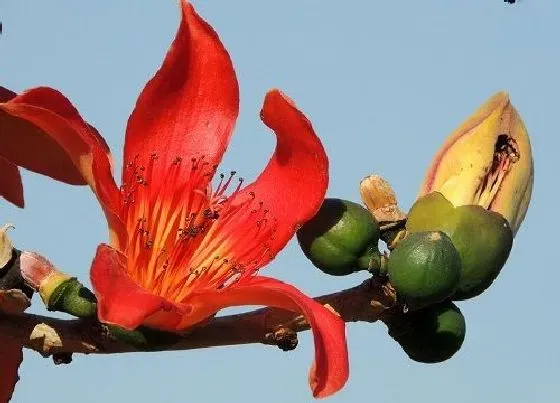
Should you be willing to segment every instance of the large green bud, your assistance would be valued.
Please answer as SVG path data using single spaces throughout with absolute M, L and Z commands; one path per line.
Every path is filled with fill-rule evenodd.
M 409 232 L 427 231 L 442 231 L 450 238 L 459 253 L 462 268 L 459 283 L 452 299 L 461 300 L 471 298 L 480 294 L 491 285 L 500 272 L 508 257 L 512 246 L 513 234 L 506 219 L 500 214 L 487 210 L 480 206 L 470 205 L 455 207 L 441 193 L 433 192 L 418 199 L 409 212 L 406 228 Z
M 466 332 L 466 325 L 464 317 L 457 306 L 447 301 L 424 309 L 393 317 L 387 323 L 389 336 L 396 340 L 410 358 L 415 361 L 425 363 L 439 363 L 452 357 L 462 346 Z
M 318 213 L 297 231 L 297 239 L 306 257 L 318 268 L 328 274 L 338 276 L 347 275 L 359 270 L 371 268 L 378 265 L 379 259 L 378 243 L 380 235 L 380 229 L 375 219 L 369 211 L 357 203 L 340 199 L 331 198 L 325 199 Z
M 426 231 L 424 232 L 410 233 L 404 240 L 400 241 L 390 255 L 387 267 L 389 281 L 396 291 L 398 299 L 410 306 L 416 308 L 440 302 L 453 294 L 459 282 L 461 271 L 461 259 L 451 240 L 445 233 L 438 231 Z

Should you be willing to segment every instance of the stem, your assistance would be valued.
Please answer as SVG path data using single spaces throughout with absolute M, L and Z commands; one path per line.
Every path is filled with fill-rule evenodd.
M 297 344 L 297 332 L 309 330 L 309 325 L 301 315 L 275 308 L 264 308 L 246 313 L 213 318 L 203 325 L 196 327 L 180 337 L 176 343 L 150 346 L 150 351 L 199 349 L 220 346 L 256 343 L 275 345 L 284 350 L 294 349 Z M 108 327 L 90 319 L 64 320 L 30 314 L 0 315 L 0 334 L 16 340 L 25 347 L 36 351 L 45 356 L 62 353 L 87 353 L 109 354 L 139 351 L 146 350 L 126 343 L 114 337 Z M 394 292 L 384 284 L 373 279 L 368 279 L 358 286 L 316 298 L 318 302 L 328 306 L 338 313 L 345 322 L 374 322 L 386 315 L 395 302 Z

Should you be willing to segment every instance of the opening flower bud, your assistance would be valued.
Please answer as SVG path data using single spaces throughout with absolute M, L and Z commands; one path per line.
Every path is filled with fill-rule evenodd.
M 420 191 L 419 197 L 435 191 L 440 192 L 456 206 L 469 205 L 477 205 L 500 214 L 508 221 L 514 236 L 524 219 L 530 200 L 533 184 L 534 169 L 530 141 L 525 125 L 516 110 L 511 104 L 507 93 L 499 92 L 491 98 L 449 136 L 432 161 Z

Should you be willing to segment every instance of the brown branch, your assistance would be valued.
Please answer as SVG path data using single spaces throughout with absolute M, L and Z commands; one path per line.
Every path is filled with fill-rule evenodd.
M 94 353 L 107 354 L 139 351 L 130 345 L 118 340 L 111 336 L 106 327 L 92 320 L 66 320 L 30 314 L 0 314 L 0 334 L 17 340 L 25 347 L 36 351 L 45 356 L 68 353 Z M 258 343 L 276 345 L 284 350 L 292 350 L 297 344 L 297 332 L 309 330 L 309 325 L 303 317 L 284 310 L 272 308 L 263 308 L 251 312 L 214 318 L 204 325 L 195 328 L 185 335 L 175 344 L 155 347 L 151 351 L 196 349 L 220 346 Z M 315 298 L 321 303 L 331 308 L 346 322 L 374 322 L 382 317 L 395 301 L 394 293 L 387 286 L 370 279 L 358 286 L 335 293 Z

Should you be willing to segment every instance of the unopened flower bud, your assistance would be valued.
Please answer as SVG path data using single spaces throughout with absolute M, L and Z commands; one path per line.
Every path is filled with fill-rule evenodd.
M 454 206 L 477 205 L 500 214 L 508 221 L 514 236 L 524 219 L 530 200 L 533 184 L 534 169 L 530 142 L 525 125 L 516 110 L 511 104 L 507 93 L 501 92 L 494 96 L 483 105 L 454 132 L 447 139 L 434 158 L 427 172 L 419 197 L 435 191 L 442 193 Z

